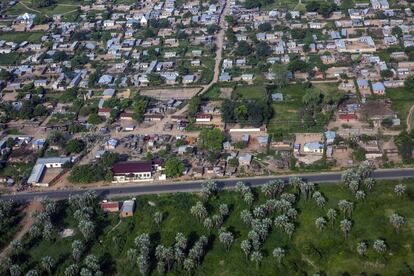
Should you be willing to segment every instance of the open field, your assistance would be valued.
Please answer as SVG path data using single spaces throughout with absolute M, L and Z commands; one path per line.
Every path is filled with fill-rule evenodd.
M 188 238 L 190 248 L 201 235 L 209 236 L 207 252 L 200 265 L 194 272 L 198 275 L 299 275 L 323 272 L 327 275 L 340 275 L 344 273 L 355 275 L 360 273 L 390 275 L 409 275 L 414 267 L 413 239 L 414 215 L 412 211 L 414 199 L 414 180 L 406 180 L 407 193 L 399 199 L 393 191 L 396 182 L 385 181 L 376 184 L 374 188 L 363 201 L 357 201 L 348 189 L 339 184 L 323 184 L 318 189 L 328 201 L 324 208 L 318 207 L 313 199 L 306 200 L 302 197 L 295 206 L 299 212 L 295 231 L 291 239 L 282 231 L 273 228 L 261 248 L 263 259 L 259 267 L 247 259 L 240 248 L 241 241 L 247 239 L 249 228 L 240 220 L 240 212 L 250 207 L 240 199 L 240 194 L 233 191 L 220 191 L 218 195 L 210 199 L 206 205 L 210 216 L 218 213 L 218 204 L 227 203 L 231 212 L 222 225 L 234 234 L 235 240 L 227 254 L 218 238 L 217 229 L 207 230 L 190 213 L 190 207 L 202 199 L 197 194 L 181 194 L 142 196 L 137 198 L 137 211 L 133 217 L 124 219 L 118 227 L 113 229 L 118 222 L 117 215 L 98 214 L 96 219 L 99 231 L 96 239 L 101 242 L 88 243 L 81 259 L 90 254 L 94 254 L 100 258 L 102 270 L 108 275 L 134 275 L 138 273 L 137 267 L 127 257 L 126 251 L 133 247 L 135 237 L 143 233 L 149 233 L 151 238 L 151 249 L 160 244 L 167 246 L 173 245 L 176 233 L 181 232 Z M 40 258 L 46 255 L 52 256 L 57 262 L 57 268 L 52 274 L 61 275 L 66 267 L 74 262 L 71 256 L 71 242 L 76 239 L 84 240 L 82 236 L 76 229 L 74 236 L 67 238 L 57 237 L 55 242 L 40 241 L 31 243 L 27 238 L 25 245 L 28 260 L 22 266 L 26 269 L 37 267 Z M 346 240 L 338 222 L 344 218 L 340 212 L 333 226 L 328 225 L 322 232 L 315 227 L 315 218 L 326 217 L 327 208 L 338 208 L 337 204 L 342 198 L 354 202 L 354 210 L 352 214 L 352 228 Z M 72 209 L 59 209 L 61 210 L 57 223 L 59 231 L 65 228 L 77 228 Z M 405 217 L 406 223 L 398 234 L 389 224 L 389 215 L 395 212 Z M 283 247 L 288 254 L 280 266 L 272 256 L 272 250 L 277 247 Z M 373 241 L 380 238 L 384 239 L 387 245 L 387 252 L 382 255 L 373 251 Z M 363 240 L 367 242 L 368 250 L 365 257 L 358 256 L 356 249 L 357 243 Z M 267 198 L 258 190 L 254 190 L 255 198 L 254 207 L 265 202 Z M 153 214 L 158 211 L 164 212 L 164 219 L 159 227 L 153 222 Z M 174 265 L 170 275 L 181 275 L 185 272 Z M 156 266 L 151 266 L 152 274 L 157 275 Z
M 25 41 L 27 41 L 33 43 L 40 43 L 41 41 L 41 37 L 46 33 L 42 32 L 8 32 L 6 33 L 0 33 L 0 40 L 11 41 L 18 43 Z
M 200 89 L 201 88 L 196 87 L 195 88 L 191 88 L 167 89 L 151 89 L 141 90 L 140 94 L 144 96 L 155 98 L 160 100 L 177 99 L 177 100 L 188 99 L 192 98 Z
M 398 116 L 401 120 L 401 124 L 403 125 L 408 124 L 414 125 L 413 121 L 409 122 L 405 122 L 409 111 L 411 107 L 414 103 L 414 97 L 413 93 L 404 88 L 387 88 L 386 91 L 386 95 L 391 99 L 392 103 L 392 109 L 396 112 Z
M 245 85 L 241 86 L 237 86 L 233 93 L 233 97 L 236 96 L 236 98 L 241 98 L 251 100 L 265 100 L 267 96 L 265 87 L 261 85 L 254 85 L 250 86 Z
M 273 106 L 275 112 L 273 117 L 268 124 L 268 128 L 270 133 L 280 132 L 285 133 L 302 132 L 323 131 L 317 125 L 315 129 L 309 129 L 305 127 L 305 122 L 303 122 L 303 117 L 301 112 L 303 107 L 303 97 L 307 91 L 316 91 L 329 95 L 337 96 L 339 95 L 336 83 L 315 83 L 311 88 L 305 89 L 302 84 L 293 84 L 281 89 L 284 96 L 284 100 L 280 102 L 273 102 L 272 106 Z
M 42 8 L 32 8 L 31 1 L 25 0 L 27 1 L 21 1 L 22 3 L 19 2 L 14 6 L 8 9 L 4 14 L 11 15 L 20 15 L 26 13 L 26 12 L 31 13 L 37 12 L 46 15 L 51 16 L 55 14 L 63 14 L 75 10 L 80 6 L 79 2 L 71 0 L 62 0 L 54 1 L 57 3 L 48 7 Z

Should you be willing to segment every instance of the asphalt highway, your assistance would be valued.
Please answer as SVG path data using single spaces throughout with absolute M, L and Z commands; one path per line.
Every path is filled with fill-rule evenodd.
M 204 180 L 198 181 L 174 182 L 160 182 L 120 184 L 115 185 L 90 188 L 62 189 L 34 192 L 22 192 L 11 194 L 4 194 L 0 195 L 0 200 L 30 201 L 36 199 L 47 197 L 51 199 L 58 200 L 67 198 L 72 194 L 81 193 L 87 190 L 95 190 L 101 197 L 108 198 L 118 196 L 129 196 L 147 194 L 186 192 L 193 192 L 201 190 L 201 184 Z M 284 176 L 270 176 L 243 178 L 235 178 L 215 180 L 221 189 L 227 189 L 234 188 L 238 181 L 242 181 L 251 186 L 259 186 L 270 180 L 277 179 L 281 179 L 287 181 L 290 175 Z M 387 179 L 410 178 L 414 178 L 414 169 L 381 169 L 373 172 L 371 176 L 376 179 Z M 320 173 L 299 174 L 297 175 L 307 181 L 318 183 L 333 183 L 341 180 L 341 172 L 324 172 Z

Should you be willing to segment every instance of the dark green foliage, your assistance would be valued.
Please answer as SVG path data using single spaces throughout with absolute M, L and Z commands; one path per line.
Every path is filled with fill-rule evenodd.
M 248 100 L 235 100 L 225 99 L 222 104 L 221 108 L 222 116 L 223 120 L 227 123 L 239 123 L 243 125 L 251 125 L 257 127 L 267 123 L 272 116 L 273 113 L 269 103 L 267 101 L 261 100 L 254 101 Z
M 180 177 L 184 170 L 184 165 L 179 158 L 170 158 L 172 159 L 168 159 L 165 164 L 165 172 L 167 177 Z
M 394 140 L 398 148 L 400 154 L 404 163 L 412 163 L 413 159 L 412 152 L 414 148 L 413 135 L 412 133 L 410 134 L 405 131 L 403 131 Z

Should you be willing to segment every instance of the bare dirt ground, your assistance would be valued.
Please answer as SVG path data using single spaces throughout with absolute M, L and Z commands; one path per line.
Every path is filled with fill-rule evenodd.
M 158 89 L 142 90 L 140 94 L 146 96 L 148 96 L 156 98 L 161 100 L 176 99 L 189 99 L 196 95 L 200 90 L 199 86 L 194 88 L 190 88 L 170 89 Z
M 27 232 L 28 232 L 35 221 L 33 217 L 31 215 L 33 211 L 37 210 L 41 210 L 42 206 L 40 202 L 38 201 L 32 201 L 24 210 L 25 216 L 22 220 L 20 224 L 22 225 L 21 229 L 16 233 L 13 239 L 14 240 L 21 240 Z M 0 259 L 6 257 L 11 249 L 10 243 L 9 245 L 2 250 L 0 254 Z

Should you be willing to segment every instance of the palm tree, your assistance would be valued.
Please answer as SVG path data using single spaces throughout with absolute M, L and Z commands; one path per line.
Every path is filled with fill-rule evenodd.
M 138 255 L 138 251 L 134 248 L 131 248 L 127 250 L 127 257 L 129 261 L 129 262 L 134 263 L 135 263 L 136 259 Z
M 157 262 L 157 270 L 160 275 L 164 275 L 165 273 L 165 267 L 166 265 L 164 261 L 161 260 Z
M 191 207 L 190 212 L 190 213 L 194 216 L 200 221 L 206 217 L 207 217 L 208 213 L 206 208 L 205 208 L 201 202 L 197 202 L 196 205 Z
M 85 219 L 80 221 L 78 226 L 80 231 L 83 235 L 86 240 L 88 240 L 94 236 L 95 232 L 95 226 L 93 222 L 89 220 Z
M 247 259 L 250 253 L 251 253 L 252 247 L 250 240 L 243 240 L 240 245 L 242 250 L 246 256 Z
M 371 172 L 372 174 L 373 169 L 372 165 L 368 163 L 363 163 L 359 165 L 357 169 L 357 174 L 359 175 L 360 179 L 365 179 L 370 176 Z
M 240 181 L 236 183 L 236 190 L 235 188 L 236 192 L 237 192 L 241 194 L 241 198 L 242 196 L 243 198 L 246 193 L 251 191 L 249 187 L 247 186 L 246 185 L 244 182 Z
M 149 253 L 150 242 L 150 238 L 149 234 L 145 233 L 143 233 L 135 238 L 134 243 L 135 245 L 142 255 L 147 256 Z
M 325 206 L 326 202 L 325 196 L 324 198 L 321 194 L 321 196 L 315 199 L 316 200 L 316 204 L 320 207 L 323 208 Z
M 95 272 L 100 270 L 100 265 L 99 261 L 97 257 L 93 255 L 87 255 L 84 261 L 86 267 L 92 271 L 94 271 Z
M 253 252 L 252 253 L 250 258 L 251 260 L 252 261 L 256 263 L 256 268 L 258 268 L 263 258 L 263 257 L 260 251 L 255 251 Z
M 326 222 L 325 218 L 321 217 L 319 217 L 315 220 L 315 224 L 317 228 L 321 231 L 325 228 L 327 222 Z
M 257 207 L 253 209 L 253 214 L 255 218 L 260 218 L 260 219 L 265 217 L 266 213 L 265 209 L 260 206 Z
M 9 270 L 10 276 L 20 276 L 22 273 L 22 271 L 19 265 L 18 264 L 14 264 L 10 266 Z
M 387 248 L 387 246 L 384 240 L 380 239 L 378 239 L 374 241 L 373 246 L 374 250 L 378 252 L 378 253 L 382 255 L 386 252 Z
M 351 169 L 348 169 L 343 172 L 341 177 L 343 182 L 344 182 L 347 187 L 351 181 L 359 179 L 355 171 L 354 170 L 354 169 L 349 168 Z
M 300 186 L 303 182 L 302 179 L 296 176 L 293 176 L 289 178 L 289 185 L 293 187 L 298 191 L 300 190 Z
M 331 223 L 331 225 L 332 227 L 336 219 L 337 215 L 337 214 L 336 210 L 331 208 L 331 210 L 330 208 L 327 212 L 327 217 Z
M 31 270 L 30 270 L 24 275 L 27 276 L 37 276 L 40 274 L 36 271 L 38 270 L 33 269 Z
M 175 237 L 175 247 L 180 248 L 180 249 L 185 250 L 187 246 L 187 238 L 185 238 L 184 234 L 183 234 L 180 232 L 178 232 Z
M 204 199 L 207 200 L 215 193 L 216 193 L 218 189 L 217 185 L 214 181 L 210 180 L 201 184 L 202 189 L 201 191 Z
M 162 223 L 163 217 L 163 213 L 159 211 L 158 211 L 154 213 L 154 217 L 153 218 L 156 225 L 158 226 Z
M 149 257 L 142 254 L 140 255 L 139 255 L 137 259 L 137 263 L 139 270 L 139 272 L 143 275 L 147 275 L 149 273 L 150 265 L 149 261 Z
M 242 210 L 240 214 L 240 216 L 244 224 L 245 223 L 246 225 L 250 225 L 252 221 L 253 217 L 250 211 L 248 210 Z
M 44 239 L 48 241 L 52 241 L 55 233 L 54 228 L 50 221 L 49 221 L 45 223 L 43 227 L 43 231 L 42 234 Z
M 195 269 L 196 265 L 193 259 L 189 258 L 186 258 L 184 261 L 183 266 L 184 264 L 184 269 L 190 273 L 191 275 L 191 272 Z
M 67 268 L 66 268 L 64 273 L 65 275 L 66 276 L 77 276 L 79 272 L 79 268 L 78 265 L 74 264 L 69 265 Z
M 273 257 L 276 258 L 277 261 L 279 265 L 281 264 L 286 254 L 285 250 L 282 248 L 278 247 L 273 250 Z
M 346 240 L 348 237 L 348 235 L 350 231 L 352 226 L 352 222 L 350 220 L 346 219 L 345 219 L 340 222 L 340 227 L 341 229 L 344 233 Z
M 296 202 L 296 196 L 294 194 L 288 193 L 283 193 L 280 197 L 281 200 L 285 200 L 291 203 L 292 204 Z
M 207 218 L 204 219 L 203 225 L 210 233 L 210 231 L 213 227 L 213 223 L 212 219 L 207 217 Z
M 22 252 L 23 248 L 22 243 L 21 244 L 20 240 L 14 240 L 10 242 L 11 251 L 12 255 L 18 255 Z
M 352 215 L 353 207 L 353 203 L 349 201 L 345 200 L 340 200 L 338 204 L 339 209 L 343 212 L 345 218 L 346 217 L 350 217 Z
M 277 216 L 274 221 L 274 225 L 278 228 L 283 228 L 285 224 L 289 222 L 289 220 L 287 216 L 285 215 L 279 215 L 281 216 Z
M 368 190 L 369 191 L 371 191 L 373 188 L 375 184 L 375 180 L 371 178 L 367 178 L 364 180 L 364 184 Z
M 406 185 L 402 184 L 399 184 L 394 187 L 394 191 L 397 196 L 401 197 L 405 194 L 406 190 Z
M 227 252 L 228 252 L 234 240 L 234 237 L 232 233 L 227 231 L 221 231 L 219 235 L 219 239 L 222 244 L 224 244 L 226 251 Z
M 227 204 L 220 204 L 219 207 L 219 214 L 223 217 L 224 217 L 228 216 L 229 212 L 229 208 Z
M 286 213 L 286 217 L 287 215 L 290 219 L 295 220 L 297 218 L 298 214 L 297 210 L 293 208 L 289 208 Z
M 293 234 L 295 229 L 295 225 L 293 223 L 289 222 L 287 223 L 285 223 L 284 228 L 285 233 L 289 236 L 289 240 L 291 238 Z
M 55 265 L 55 262 L 53 258 L 49 256 L 44 256 L 41 260 L 41 265 L 44 270 L 46 270 L 49 275 L 51 275 L 51 272 Z
M 358 243 L 357 246 L 357 251 L 360 256 L 365 256 L 365 255 L 367 251 L 367 246 L 366 242 L 362 241 Z
M 395 229 L 398 233 L 399 231 L 403 225 L 404 225 L 405 221 L 404 217 L 396 213 L 393 213 L 390 217 L 389 219 L 391 224 Z
M 224 218 L 220 215 L 218 214 L 216 214 L 212 216 L 212 220 L 215 227 L 220 228 L 224 221 Z
M 352 180 L 348 185 L 349 188 L 354 195 L 359 189 L 359 181 L 355 180 Z
M 81 269 L 79 275 L 82 276 L 93 276 L 93 273 L 87 268 L 85 267 Z
M 360 190 L 356 192 L 355 195 L 355 196 L 357 200 L 361 200 L 365 199 L 366 195 L 364 191 Z
M 251 206 L 253 204 L 254 200 L 254 196 L 252 192 L 250 191 L 248 192 L 246 192 L 243 197 L 244 202 L 249 206 Z
M 74 240 L 72 243 L 72 257 L 73 257 L 75 261 L 79 261 L 81 256 L 84 249 L 84 244 L 79 240 Z

